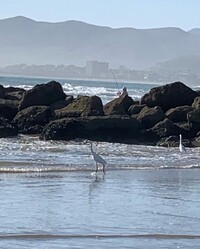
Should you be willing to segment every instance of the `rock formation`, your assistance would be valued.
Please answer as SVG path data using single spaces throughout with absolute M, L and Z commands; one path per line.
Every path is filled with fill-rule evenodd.
M 32 89 L 25 91 L 24 89 L 12 87 L 6 88 L 0 85 L 0 137 L 14 136 L 20 133 L 25 134 L 36 134 L 43 140 L 51 140 L 90 139 L 100 141 L 127 143 L 159 144 L 164 146 L 173 145 L 177 145 L 179 134 L 182 134 L 190 146 L 198 146 L 200 142 L 199 138 L 200 130 L 200 100 L 199 93 L 180 82 L 177 82 L 153 88 L 141 98 L 139 102 L 134 101 L 129 95 L 119 96 L 103 106 L 101 98 L 97 96 L 79 96 L 75 98 L 64 93 L 62 86 L 59 82 L 52 81 L 48 83 L 34 86 Z

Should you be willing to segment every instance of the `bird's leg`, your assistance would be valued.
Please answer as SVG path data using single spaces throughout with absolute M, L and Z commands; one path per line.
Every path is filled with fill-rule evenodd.
M 98 170 L 98 165 L 96 161 L 96 174 Z
M 105 165 L 103 163 L 103 172 L 105 175 Z

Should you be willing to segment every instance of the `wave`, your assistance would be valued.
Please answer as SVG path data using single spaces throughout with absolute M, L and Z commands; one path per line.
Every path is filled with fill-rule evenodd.
M 45 173 L 50 172 L 54 173 L 65 172 L 83 172 L 81 173 L 88 172 L 95 172 L 95 165 L 71 165 L 73 164 L 65 165 L 42 165 L 37 165 L 29 163 L 24 163 L 0 162 L 0 174 L 3 173 Z M 114 165 L 110 165 L 106 167 L 106 172 L 107 174 L 112 171 L 116 171 L 145 170 L 179 170 L 196 169 L 200 169 L 200 166 L 196 166 L 192 165 L 184 166 L 162 167 L 154 167 L 151 165 L 126 165 L 118 166 Z M 102 168 L 100 165 L 98 173 L 102 174 Z
M 84 95 L 91 96 L 96 95 L 100 97 L 104 100 L 104 99 L 108 101 L 113 99 L 117 97 L 118 96 L 117 93 L 121 90 L 116 87 L 117 86 L 113 87 L 97 85 L 95 86 L 87 85 L 75 85 L 68 83 L 64 83 L 63 86 L 63 90 L 64 90 L 66 94 L 75 96 L 80 95 Z M 129 89 L 129 95 L 135 99 L 139 99 L 145 93 L 144 89 L 140 88 L 138 89 L 133 87 Z

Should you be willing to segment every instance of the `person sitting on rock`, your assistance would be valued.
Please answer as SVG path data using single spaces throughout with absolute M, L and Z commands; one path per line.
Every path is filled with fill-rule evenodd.
M 123 96 L 128 95 L 127 88 L 125 86 L 122 91 L 121 96 Z

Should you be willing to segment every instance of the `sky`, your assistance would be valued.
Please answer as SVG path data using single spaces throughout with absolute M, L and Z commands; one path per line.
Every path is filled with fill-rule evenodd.
M 61 22 L 69 20 L 74 20 L 81 21 L 100 26 L 106 26 L 114 28 L 129 27 L 141 29 L 168 27 L 178 27 L 186 31 L 196 28 L 200 28 L 200 17 L 199 13 L 200 9 L 200 0 L 0 0 L 0 19 L 3 19 L 16 16 L 24 16 L 32 19 L 38 21 L 57 22 Z

